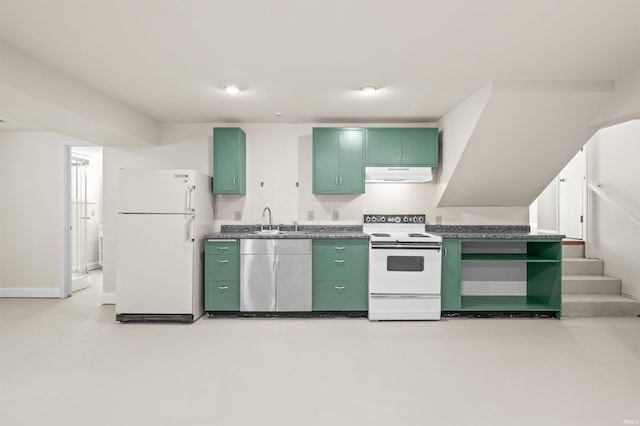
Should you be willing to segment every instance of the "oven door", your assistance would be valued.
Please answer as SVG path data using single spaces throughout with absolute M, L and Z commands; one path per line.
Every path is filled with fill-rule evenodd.
M 441 284 L 441 244 L 406 245 L 402 244 L 385 244 L 372 242 L 370 249 L 369 276 L 369 294 L 440 294 Z

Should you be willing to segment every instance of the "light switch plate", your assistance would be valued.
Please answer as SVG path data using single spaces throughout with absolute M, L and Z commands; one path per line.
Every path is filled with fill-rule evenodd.
M 307 213 L 307 220 L 314 220 L 314 212 L 313 210 L 309 210 Z
M 441 215 L 437 215 L 435 218 L 435 223 L 438 224 L 442 224 L 442 217 Z
M 334 221 L 338 221 L 339 219 L 339 211 L 337 210 L 333 210 L 332 217 Z

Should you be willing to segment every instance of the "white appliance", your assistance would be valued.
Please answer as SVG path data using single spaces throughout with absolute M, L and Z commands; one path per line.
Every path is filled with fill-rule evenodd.
M 433 181 L 433 173 L 431 167 L 365 167 L 365 182 L 370 183 L 421 183 Z
M 368 316 L 370 320 L 438 320 L 441 316 L 441 263 L 442 237 L 425 232 L 425 215 L 364 215 L 363 231 L 370 235 L 369 268 L 369 305 Z
M 116 261 L 116 319 L 121 322 L 138 321 L 170 321 L 193 322 L 204 313 L 203 288 L 203 271 L 204 235 L 211 232 L 213 220 L 213 197 L 210 177 L 193 170 L 145 170 L 121 169 L 119 176 L 119 206 Z

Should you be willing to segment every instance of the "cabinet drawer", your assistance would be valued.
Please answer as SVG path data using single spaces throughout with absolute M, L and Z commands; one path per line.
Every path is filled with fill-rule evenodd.
M 368 251 L 368 240 L 350 239 L 334 239 L 330 240 L 313 240 L 313 255 L 324 255 L 335 254 L 348 255 L 365 255 Z
M 239 270 L 238 255 L 207 255 L 205 259 L 205 278 L 208 280 L 238 280 Z
M 226 254 L 238 254 L 238 245 L 237 241 L 215 241 L 207 240 L 205 247 L 205 251 L 207 255 Z
M 366 281 L 317 281 L 313 284 L 312 307 L 314 311 L 366 311 L 368 306 L 368 297 Z
M 314 280 L 322 281 L 333 280 L 366 281 L 367 270 L 366 269 L 366 260 L 364 256 L 325 255 L 317 255 L 313 257 L 313 274 Z
M 240 300 L 239 281 L 207 280 L 205 287 L 205 311 L 239 311 L 240 307 Z

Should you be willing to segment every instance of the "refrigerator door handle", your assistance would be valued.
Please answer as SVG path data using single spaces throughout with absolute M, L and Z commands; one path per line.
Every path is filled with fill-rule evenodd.
M 195 189 L 196 189 L 195 185 L 189 185 L 187 188 L 187 211 L 192 212 L 196 211 L 195 210 L 192 206 L 192 194 Z
M 190 216 L 188 220 L 187 227 L 187 240 L 192 242 L 196 241 L 195 240 L 192 230 L 194 221 L 194 216 Z

